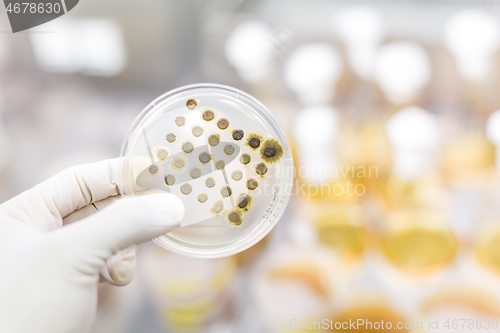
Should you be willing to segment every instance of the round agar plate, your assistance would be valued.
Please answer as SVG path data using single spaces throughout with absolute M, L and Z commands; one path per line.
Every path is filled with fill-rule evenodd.
M 252 246 L 269 233 L 281 216 L 288 202 L 293 182 L 293 161 L 289 143 L 276 120 L 263 104 L 251 96 L 234 88 L 213 84 L 196 84 L 182 87 L 166 93 L 147 106 L 134 122 L 128 134 L 122 150 L 124 186 L 124 194 L 139 195 L 157 192 L 168 192 L 177 196 L 184 202 L 186 214 L 181 226 L 154 240 L 161 246 L 174 252 L 190 256 L 212 258 L 227 256 L 240 252 Z

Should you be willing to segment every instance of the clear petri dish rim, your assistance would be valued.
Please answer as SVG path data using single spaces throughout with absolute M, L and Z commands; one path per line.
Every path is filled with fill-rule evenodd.
M 200 83 L 180 87 L 172 90 L 160 96 L 147 105 L 136 118 L 129 129 L 121 150 L 122 163 L 120 172 L 122 177 L 121 193 L 127 195 L 135 195 L 130 185 L 130 181 L 126 176 L 124 166 L 126 162 L 131 137 L 151 117 L 155 115 L 157 110 L 183 99 L 200 94 L 220 95 L 243 104 L 266 124 L 277 135 L 277 139 L 282 143 L 284 153 L 282 161 L 282 171 L 280 179 L 280 186 L 277 196 L 281 199 L 282 203 L 274 208 L 271 214 L 257 225 L 250 234 L 236 242 L 219 245 L 197 245 L 164 236 L 157 237 L 153 241 L 162 247 L 175 253 L 198 258 L 218 258 L 233 255 L 249 248 L 264 238 L 274 227 L 280 219 L 288 204 L 293 184 L 293 159 L 290 145 L 284 133 L 277 120 L 263 104 L 252 96 L 238 89 L 220 84 L 206 83 Z

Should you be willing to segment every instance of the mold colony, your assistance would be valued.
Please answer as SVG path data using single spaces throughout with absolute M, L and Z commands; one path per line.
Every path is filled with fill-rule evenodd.
M 164 179 L 167 186 L 171 186 L 175 185 L 176 181 L 176 177 L 172 174 L 168 174 L 166 175 L 165 175 Z
M 217 125 L 219 128 L 219 129 L 223 130 L 227 129 L 229 125 L 229 121 L 227 119 L 223 118 L 222 118 L 217 121 Z
M 168 151 L 165 149 L 159 149 L 157 153 L 157 157 L 161 160 L 163 160 L 167 158 L 168 156 Z
M 244 136 L 244 131 L 239 129 L 233 131 L 232 136 L 235 141 L 237 141 L 241 140 Z
M 186 108 L 187 106 L 188 110 L 193 110 L 197 107 L 197 103 L 196 100 L 192 99 L 189 99 L 186 103 Z
M 208 121 L 210 121 L 214 119 L 215 115 L 213 110 L 209 109 L 208 109 L 204 111 L 202 115 L 203 120 Z
M 240 159 L 239 159 L 242 164 L 247 165 L 251 160 L 251 156 L 249 154 L 243 153 L 240 157 Z
M 169 133 L 166 135 L 166 139 L 168 143 L 172 143 L 176 141 L 176 135 L 173 133 Z
M 155 174 L 159 171 L 159 167 L 156 165 L 154 164 L 149 166 L 149 171 L 151 174 Z
M 204 164 L 208 163 L 211 159 L 211 155 L 207 152 L 204 152 L 200 153 L 199 157 L 199 161 L 203 164 Z
M 259 182 L 254 176 L 264 177 L 268 171 L 268 165 L 280 160 L 283 155 L 283 148 L 277 140 L 271 138 L 265 140 L 263 136 L 257 133 L 246 133 L 241 129 L 232 129 L 230 133 L 230 137 L 236 145 L 241 147 L 242 152 L 238 158 L 243 168 L 234 170 L 229 177 L 236 182 L 243 180 L 245 166 L 249 165 L 252 160 L 252 154 L 258 153 L 257 161 L 253 165 L 254 177 L 249 176 L 245 183 L 247 191 L 253 191 L 259 186 Z M 241 226 L 244 222 L 244 214 L 250 210 L 252 198 L 248 193 L 240 193 L 233 200 L 235 207 L 226 212 L 223 199 L 233 196 L 233 189 L 227 184 L 221 184 L 219 190 L 219 197 L 213 198 L 213 203 L 209 209 L 211 214 L 218 216 L 225 214 L 225 221 L 231 226 Z M 164 162 L 172 153 L 173 157 L 169 165 L 173 173 L 184 173 L 188 167 L 187 155 L 192 154 L 197 148 L 187 137 L 178 149 L 182 154 L 178 155 L 170 149 L 174 146 L 169 146 L 171 153 L 166 148 L 161 148 L 156 152 L 157 158 Z M 226 144 L 222 147 L 217 147 L 221 141 L 221 133 L 207 133 L 209 127 L 205 128 L 197 123 L 190 130 L 194 138 L 200 138 L 205 134 L 209 147 L 220 149 L 227 156 L 233 155 L 236 151 L 235 144 Z M 185 104 L 188 111 L 201 112 L 201 119 L 206 122 L 216 121 L 217 128 L 221 131 L 227 130 L 230 125 L 230 120 L 224 117 L 218 118 L 214 109 L 206 108 L 201 111 L 195 111 L 198 105 L 196 99 L 188 99 Z M 208 150 L 197 153 L 199 166 L 206 165 L 212 161 L 212 155 Z M 190 165 L 189 170 L 189 176 L 191 180 L 201 178 L 203 174 L 201 167 Z M 192 195 L 193 187 L 188 180 L 179 186 L 180 193 L 184 196 Z M 212 196 L 204 192 L 196 193 L 196 200 L 201 204 L 206 204 Z M 167 186 L 174 186 L 177 180 L 175 175 L 167 172 L 163 179 Z M 218 170 L 224 170 L 226 166 L 226 161 L 219 159 L 213 162 L 213 167 Z M 171 132 L 165 135 L 166 141 L 170 144 L 175 143 L 179 134 Z M 207 177 L 204 182 L 207 189 L 213 188 L 218 185 L 213 177 Z M 174 121 L 175 126 L 182 127 L 186 125 L 186 118 L 182 116 L 177 116 Z M 152 164 L 149 168 L 150 174 L 156 174 L 159 170 L 158 165 Z M 238 144 L 241 140 L 243 144 Z
M 254 133 L 250 133 L 247 141 L 247 145 L 251 148 L 254 149 L 258 149 L 260 145 L 262 140 L 262 136 L 259 135 Z
M 279 160 L 283 155 L 283 149 L 282 147 L 277 140 L 273 139 L 267 139 L 262 145 L 260 152 L 261 157 L 265 162 L 269 163 L 273 163 Z
M 210 146 L 214 147 L 218 145 L 220 141 L 220 135 L 216 134 L 213 134 L 209 136 L 208 142 L 210 145 Z

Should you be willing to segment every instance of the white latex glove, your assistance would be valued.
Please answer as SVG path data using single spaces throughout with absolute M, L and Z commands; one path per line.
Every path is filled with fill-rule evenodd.
M 119 190 L 117 183 L 120 160 L 108 160 L 103 162 L 70 168 L 12 199 L 0 205 L 0 332 L 11 333 L 33 333 L 88 332 L 94 320 L 97 301 L 97 289 L 101 271 L 105 278 L 119 285 L 129 283 L 135 273 L 136 257 L 136 248 L 133 244 L 142 243 L 167 232 L 178 225 L 184 214 L 184 207 L 179 198 L 169 194 L 154 194 L 136 197 L 118 198 Z M 116 201 L 107 208 L 101 209 L 111 201 Z M 67 224 L 84 217 L 80 222 Z

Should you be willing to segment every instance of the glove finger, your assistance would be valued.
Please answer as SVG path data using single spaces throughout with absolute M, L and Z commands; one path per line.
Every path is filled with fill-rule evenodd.
M 94 202 L 120 194 L 120 159 L 112 159 L 91 164 L 78 166 L 67 169 L 1 205 L 0 210 L 5 214 L 34 227 L 43 232 L 47 232 L 62 227 L 62 218 Z
M 161 235 L 178 226 L 180 221 L 184 216 L 184 207 L 181 200 L 172 194 L 152 194 L 142 196 L 122 198 L 98 213 L 84 219 L 78 223 L 74 223 L 52 232 L 52 237 L 65 237 L 66 241 L 79 245 L 96 256 L 104 260 L 121 250 L 131 245 L 144 242 Z
M 113 285 L 122 286 L 129 284 L 134 277 L 136 271 L 137 261 L 137 245 L 133 245 L 125 249 L 117 252 L 117 253 L 106 260 L 106 265 L 100 270 L 102 281 L 106 281 Z M 63 223 L 65 226 L 80 220 L 98 212 L 122 197 L 120 196 L 113 196 L 84 207 L 74 212 L 63 219 Z
M 135 275 L 137 266 L 137 247 L 135 244 L 117 252 L 117 253 L 106 260 L 106 266 L 101 269 L 101 276 L 109 283 L 116 286 L 124 286 L 129 284 L 133 279 Z M 119 196 L 110 197 L 106 199 L 99 201 L 94 204 L 95 208 L 99 211 L 110 205 L 122 197 L 120 194 Z

